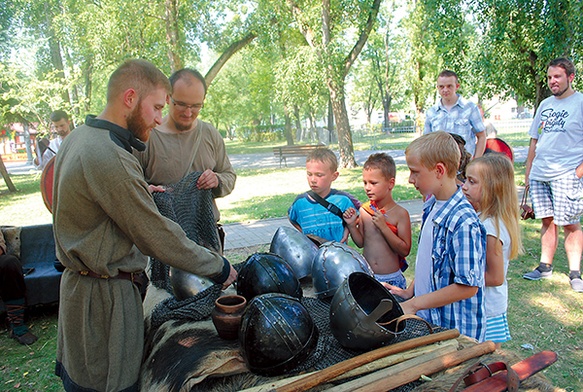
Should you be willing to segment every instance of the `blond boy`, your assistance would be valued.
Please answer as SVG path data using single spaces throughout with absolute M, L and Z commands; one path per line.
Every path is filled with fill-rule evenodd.
M 337 170 L 338 166 L 336 155 L 329 148 L 319 148 L 312 151 L 306 158 L 306 165 L 307 179 L 311 190 L 296 197 L 288 212 L 288 216 L 291 224 L 304 234 L 316 236 L 328 241 L 346 242 L 348 235 L 348 230 L 343 224 L 342 214 L 348 207 L 359 208 L 361 203 L 351 195 L 345 192 L 332 189 L 332 182 L 338 178 L 339 174 Z M 327 208 L 321 203 L 328 204 Z
M 457 144 L 448 133 L 440 131 L 424 135 L 412 142 L 405 151 L 407 164 L 410 170 L 409 182 L 424 196 L 432 196 L 424 203 L 423 219 L 416 261 L 415 279 L 406 290 L 390 287 L 392 292 L 408 300 L 401 304 L 405 313 L 416 314 L 437 325 L 447 328 L 457 328 L 461 333 L 481 341 L 485 340 L 486 318 L 484 304 L 484 279 L 486 252 L 486 232 L 475 211 L 456 183 L 456 175 L 460 159 L 460 152 Z
M 354 208 L 349 208 L 344 214 L 344 219 L 354 242 L 357 246 L 364 249 L 364 256 L 375 274 L 376 279 L 404 289 L 406 288 L 406 280 L 402 273 L 406 266 L 405 257 L 409 254 L 411 246 L 411 230 L 410 219 L 408 211 L 393 200 L 392 191 L 395 185 L 396 167 L 393 158 L 383 152 L 370 155 L 363 167 L 363 185 L 369 201 L 361 206 L 359 217 Z

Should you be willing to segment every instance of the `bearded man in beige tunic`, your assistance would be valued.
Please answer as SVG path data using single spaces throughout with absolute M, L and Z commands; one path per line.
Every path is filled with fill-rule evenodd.
M 202 172 L 197 182 L 198 189 L 211 189 L 213 195 L 213 212 L 217 223 L 221 217 L 214 199 L 229 195 L 235 187 L 236 174 L 227 155 L 224 140 L 217 130 L 210 124 L 197 118 L 203 107 L 207 89 L 204 77 L 196 70 L 184 68 L 171 75 L 172 95 L 168 97 L 169 113 L 158 127 L 153 129 L 145 151 L 133 151 L 142 166 L 146 180 L 151 185 L 149 190 L 163 192 L 166 185 L 177 183 L 184 177 L 193 172 Z
M 160 215 L 144 179 L 141 166 L 132 153 L 132 149 L 142 149 L 153 127 L 161 123 L 162 111 L 171 88 L 168 79 L 152 64 L 143 60 L 128 60 L 113 73 L 108 84 L 106 108 L 98 117 L 88 116 L 85 124 L 75 129 L 63 142 L 56 159 L 54 178 L 54 228 L 57 256 L 65 267 L 60 288 L 56 374 L 61 377 L 66 391 L 139 391 L 138 381 L 144 343 L 144 326 L 141 296 L 134 282 L 135 274 L 143 271 L 148 263 L 145 255 L 155 257 L 175 267 L 210 278 L 226 288 L 236 279 L 236 272 L 223 256 L 206 249 L 189 240 L 179 225 Z

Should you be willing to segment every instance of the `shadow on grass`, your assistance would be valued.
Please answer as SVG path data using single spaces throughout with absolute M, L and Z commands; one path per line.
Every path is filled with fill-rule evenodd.
M 569 271 L 561 233 L 559 244 L 553 263 L 554 271 L 552 278 L 536 281 L 531 281 L 521 278 L 523 274 L 532 270 L 538 265 L 540 256 L 540 220 L 522 222 L 525 253 L 516 260 L 510 262 L 508 273 L 509 291 L 509 303 L 508 316 L 512 340 L 502 346 L 519 353 L 523 358 L 543 350 L 551 350 L 557 352 L 559 358 L 557 362 L 542 373 L 551 380 L 552 384 L 570 391 L 583 391 L 583 369 L 581 365 L 583 361 L 583 294 L 574 292 L 570 286 L 568 276 Z

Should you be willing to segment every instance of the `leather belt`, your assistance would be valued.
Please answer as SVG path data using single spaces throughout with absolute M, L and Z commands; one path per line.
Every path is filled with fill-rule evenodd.
M 462 379 L 467 388 L 470 386 L 493 376 L 497 373 L 506 370 L 506 386 L 508 392 L 517 392 L 519 387 L 520 379 L 515 370 L 504 362 L 495 362 L 487 364 L 479 362 L 473 365 L 454 383 L 449 392 L 455 392 Z
M 500 371 L 510 369 L 505 362 L 492 362 L 494 363 L 484 364 L 482 363 L 478 364 L 473 368 L 469 370 L 469 374 L 464 378 L 464 382 L 466 386 L 469 386 L 485 379 Z
M 114 276 L 104 275 L 96 273 L 92 271 L 86 270 L 78 271 L 79 274 L 83 276 L 88 276 L 93 278 L 102 279 L 117 279 L 128 280 L 134 283 L 141 279 L 139 278 L 143 272 L 134 272 L 132 273 L 120 271 L 118 275 Z

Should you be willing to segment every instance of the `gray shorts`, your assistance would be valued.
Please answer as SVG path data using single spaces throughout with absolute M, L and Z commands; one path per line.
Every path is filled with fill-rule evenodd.
M 580 219 L 583 214 L 583 179 L 578 178 L 574 170 L 552 181 L 545 181 L 529 180 L 530 196 L 532 200 L 536 219 L 553 217 L 554 223 L 558 226 L 562 226 L 579 223 Z

